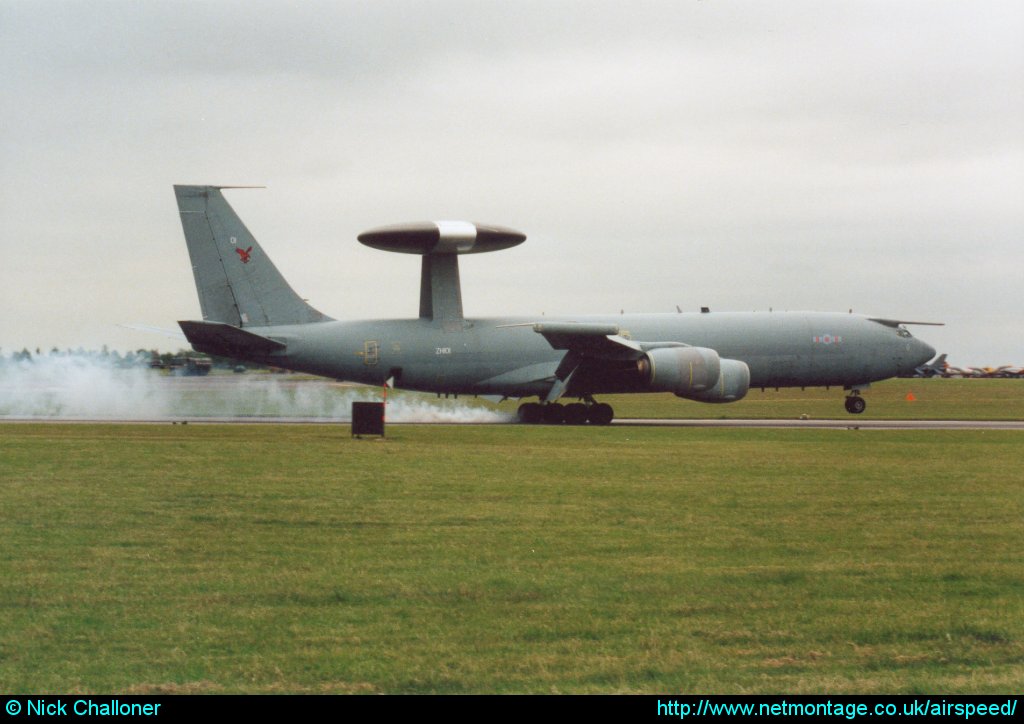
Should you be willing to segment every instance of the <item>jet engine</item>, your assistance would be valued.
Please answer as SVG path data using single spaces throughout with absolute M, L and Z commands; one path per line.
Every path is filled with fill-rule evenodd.
M 668 391 L 680 395 L 702 392 L 712 387 L 720 377 L 720 358 L 715 350 L 698 347 L 669 347 L 652 349 L 637 361 L 637 368 L 647 387 L 653 391 Z
M 720 358 L 715 350 L 698 347 L 669 347 L 649 350 L 637 363 L 638 370 L 648 389 L 655 391 L 669 391 L 681 397 L 706 402 L 730 402 L 741 399 L 748 392 L 750 376 L 748 366 L 742 361 Z
M 677 396 L 702 402 L 719 403 L 733 402 L 742 399 L 746 394 L 749 388 L 750 374 L 747 364 L 739 360 L 727 359 L 720 359 L 720 375 L 716 383 L 713 387 L 697 393 L 682 393 L 676 392 Z

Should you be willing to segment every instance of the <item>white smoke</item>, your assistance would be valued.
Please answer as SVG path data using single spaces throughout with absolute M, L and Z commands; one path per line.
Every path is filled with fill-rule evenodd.
M 289 375 L 252 374 L 214 374 L 197 377 L 168 375 L 165 371 L 136 367 L 123 367 L 107 358 L 84 355 L 50 355 L 28 360 L 0 360 L 0 419 L 124 420 L 129 421 L 159 420 L 274 419 L 342 422 L 351 420 L 351 404 L 356 401 L 382 401 L 382 389 L 347 385 L 316 379 L 295 379 Z M 424 422 L 473 423 L 510 421 L 511 416 L 465 400 L 429 398 L 418 394 L 391 391 L 385 418 L 392 422 Z
M 158 384 L 153 384 L 153 374 L 149 369 L 134 368 L 118 369 L 108 360 L 81 355 L 50 355 L 28 360 L 0 360 L 0 416 L 10 417 L 78 419 L 121 419 L 132 420 L 162 418 L 169 414 L 171 399 Z

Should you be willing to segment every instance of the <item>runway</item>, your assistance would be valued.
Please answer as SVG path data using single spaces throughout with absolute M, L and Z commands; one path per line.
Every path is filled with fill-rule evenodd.
M 379 389 L 299 376 L 256 374 L 215 374 L 204 377 L 177 377 L 146 369 L 112 369 L 84 360 L 58 358 L 49 364 L 7 368 L 8 375 L 0 378 L 0 422 L 69 422 L 163 424 L 311 424 L 348 426 L 353 401 L 381 401 Z M 1008 389 L 994 381 L 990 385 L 968 382 L 958 386 L 970 388 L 970 396 L 978 399 L 978 407 L 967 414 L 979 416 L 1009 414 L 1018 418 L 1007 420 L 880 419 L 877 412 L 849 416 L 839 410 L 819 409 L 820 418 L 801 419 L 806 410 L 793 408 L 733 410 L 734 417 L 696 418 L 615 418 L 611 427 L 661 427 L 889 430 L 1024 430 L 1024 410 L 1020 404 L 1006 406 L 992 405 L 993 401 L 1019 394 L 1016 387 Z M 512 408 L 498 410 L 469 401 L 397 392 L 388 401 L 387 424 L 513 424 L 515 414 Z M 894 407 L 888 414 L 927 415 L 942 414 L 934 404 L 929 408 Z M 928 390 L 929 397 L 939 401 L 949 388 L 951 399 L 956 397 L 957 384 L 943 385 Z M 751 414 L 789 415 L 770 419 L 745 417 Z M 695 409 L 681 414 L 706 414 Z
M 774 419 L 681 419 L 617 418 L 609 427 L 747 428 L 780 429 L 894 430 L 1011 430 L 1024 431 L 1024 421 L 1014 420 L 1003 421 L 969 420 L 920 420 Z M 209 417 L 189 416 L 166 418 L 143 419 L 24 417 L 0 417 L 0 423 L 126 424 L 164 425 L 209 424 L 278 424 L 349 425 L 350 420 L 319 417 L 286 417 L 222 416 Z M 427 425 L 500 425 L 517 424 L 506 421 L 484 422 L 479 421 L 425 420 L 415 421 L 386 422 L 388 426 Z
M 935 420 L 864 420 L 832 419 L 810 420 L 788 419 L 615 419 L 612 425 L 631 426 L 676 427 L 698 427 L 702 428 L 725 427 L 798 429 L 802 428 L 888 430 L 1024 430 L 1024 421 Z

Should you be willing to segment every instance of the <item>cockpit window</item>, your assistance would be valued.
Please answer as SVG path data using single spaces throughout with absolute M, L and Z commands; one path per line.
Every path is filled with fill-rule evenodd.
M 904 327 L 900 326 L 897 330 L 898 335 L 904 338 L 911 338 L 912 336 L 910 332 Z

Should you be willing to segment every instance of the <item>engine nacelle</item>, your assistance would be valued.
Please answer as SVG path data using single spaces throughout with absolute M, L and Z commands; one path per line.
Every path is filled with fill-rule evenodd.
M 749 389 L 750 373 L 747 364 L 738 360 L 720 358 L 715 350 L 698 347 L 669 347 L 650 350 L 637 363 L 638 370 L 647 388 L 652 391 L 669 391 L 680 397 L 698 401 L 716 403 L 732 402 L 742 399 Z
M 742 361 L 730 359 L 720 359 L 720 376 L 713 386 L 705 390 L 694 393 L 684 393 L 676 392 L 677 396 L 702 402 L 719 403 L 732 402 L 742 399 L 749 389 L 750 377 L 749 367 Z
M 689 396 L 711 390 L 720 378 L 720 358 L 713 349 L 694 347 L 669 347 L 650 350 L 637 363 L 638 369 L 648 388 L 653 391 L 668 391 L 680 396 Z

